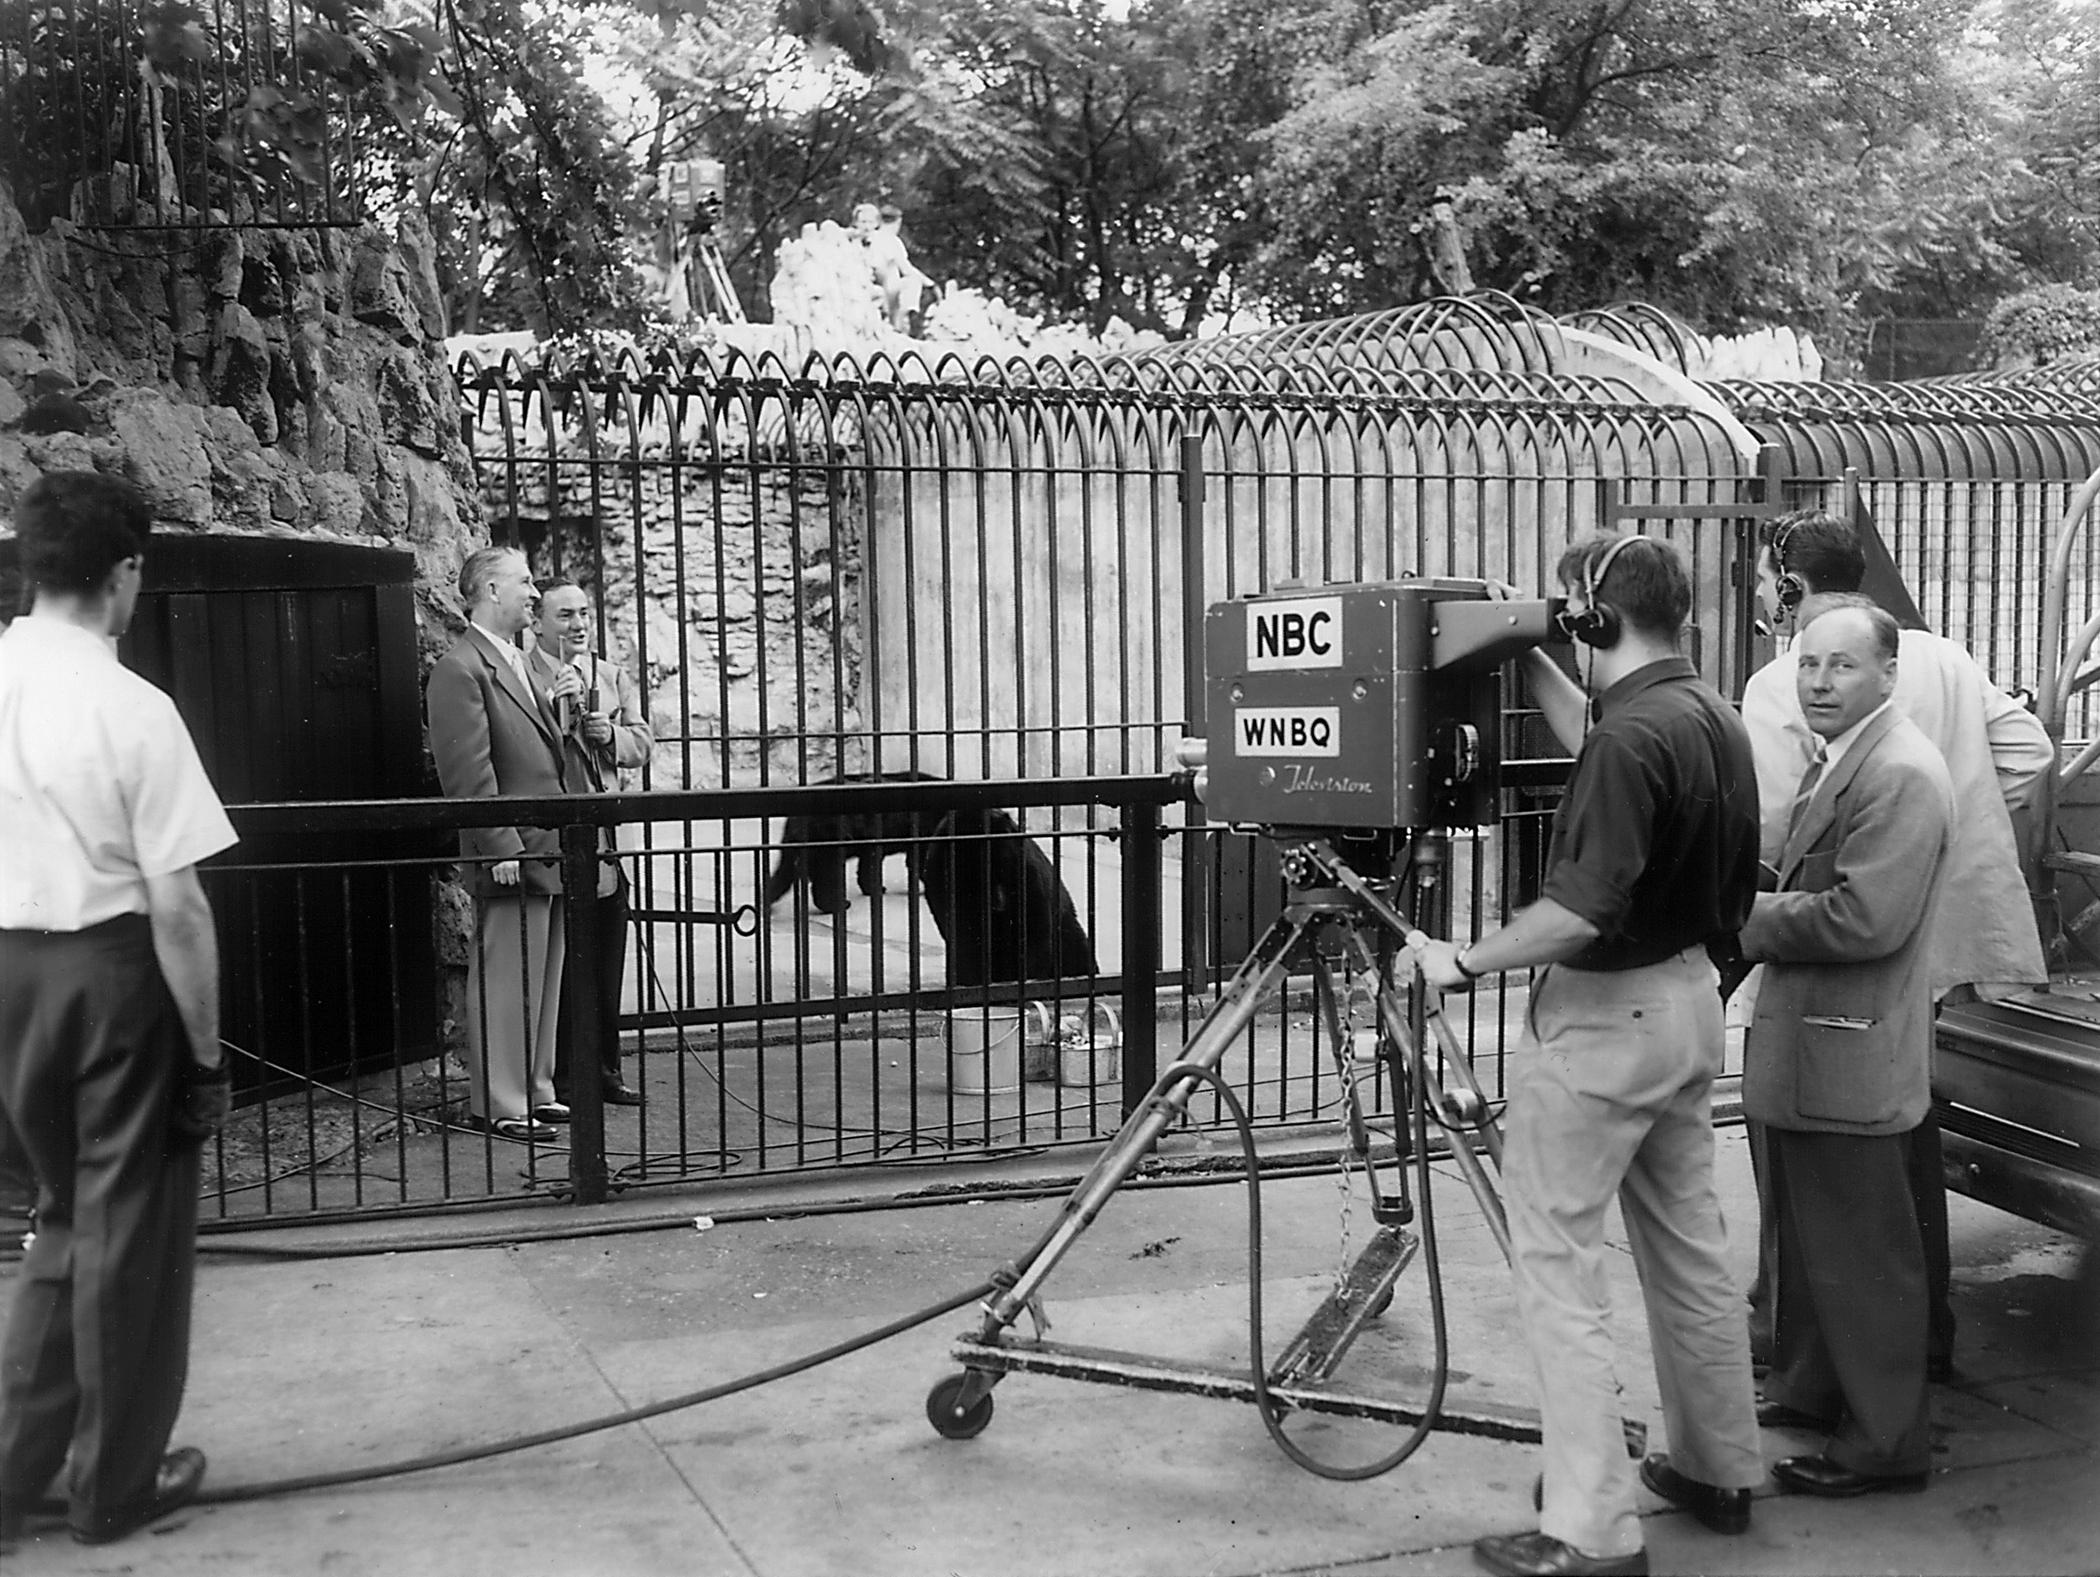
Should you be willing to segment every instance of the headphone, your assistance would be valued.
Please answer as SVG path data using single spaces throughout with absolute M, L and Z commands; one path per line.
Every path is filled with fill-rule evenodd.
M 1786 547 L 1791 536 L 1799 527 L 1801 521 L 1795 520 L 1784 524 L 1771 540 L 1770 547 L 1778 574 L 1775 581 L 1775 592 L 1782 611 L 1792 613 L 1809 593 L 1808 585 L 1801 576 L 1788 570 L 1786 564 Z
M 1623 632 L 1623 619 L 1615 608 L 1598 600 L 1598 589 L 1605 580 L 1616 558 L 1632 543 L 1643 539 L 1637 534 L 1629 533 L 1619 537 L 1586 570 L 1581 588 L 1585 606 L 1580 613 L 1562 612 L 1561 626 L 1572 639 L 1597 649 L 1608 649 L 1617 644 Z

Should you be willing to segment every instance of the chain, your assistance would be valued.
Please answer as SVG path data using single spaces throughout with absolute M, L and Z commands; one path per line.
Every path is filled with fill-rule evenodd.
M 1338 966 L 1345 971 L 1344 989 L 1340 992 L 1338 1013 L 1340 1036 L 1333 1053 L 1343 1088 L 1345 1114 L 1352 1108 L 1361 1113 L 1358 1086 L 1364 1072 L 1375 1068 L 1375 1031 L 1372 1057 L 1359 1057 L 1356 1024 L 1358 1002 L 1370 1004 L 1372 1023 L 1377 1023 L 1375 993 L 1355 964 L 1353 950 L 1346 950 Z M 1348 1121 L 1343 1122 L 1337 1154 L 1339 1203 L 1338 1259 L 1334 1279 L 1337 1294 L 1345 1288 L 1352 1261 L 1351 1247 L 1354 1182 L 1352 1137 Z

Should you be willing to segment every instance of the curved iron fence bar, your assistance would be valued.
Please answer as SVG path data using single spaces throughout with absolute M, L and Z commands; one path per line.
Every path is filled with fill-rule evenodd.
M 1898 410 L 1956 420 L 2018 420 L 2047 424 L 2076 426 L 2100 422 L 2100 390 L 2094 398 L 2065 405 L 2064 391 L 2001 384 L 1955 384 L 1876 385 L 1856 383 L 1717 380 L 1707 385 L 1737 405 L 1756 404 L 1779 410 L 1850 412 Z
M 1710 385 L 1747 425 L 1824 425 L 1835 431 L 1878 425 L 1905 429 L 1915 442 L 1933 442 L 1943 462 L 1942 476 L 2019 477 L 2030 473 L 2007 449 L 2025 446 L 2044 475 L 2036 480 L 2060 480 L 2091 465 L 2100 454 L 2100 399 L 2072 402 L 2036 389 L 2015 390 L 2005 385 L 1952 384 L 1899 388 L 1852 384 L 1786 384 L 1721 381 Z M 1961 448 L 1963 465 L 1954 464 L 1952 450 Z
M 1485 292 L 1469 297 L 1446 297 L 1372 314 L 1219 336 L 1141 351 L 1136 359 L 1170 362 L 1234 362 L 1270 365 L 1309 356 L 1342 357 L 1384 365 L 1438 367 L 1491 365 L 1546 372 L 1566 361 L 1555 321 L 1499 293 Z M 1476 340 L 1486 357 L 1472 349 Z
M 1055 381 L 1044 381 L 1030 364 L 979 358 L 971 382 L 912 383 L 872 376 L 849 352 L 821 364 L 823 377 L 787 377 L 785 366 L 768 352 L 755 359 L 734 351 L 718 366 L 707 353 L 655 360 L 640 378 L 606 377 L 603 359 L 554 356 L 527 363 L 508 350 L 494 367 L 469 351 L 455 367 L 464 392 L 483 392 L 526 385 L 548 388 L 638 382 L 667 399 L 682 386 L 704 386 L 717 391 L 741 385 L 762 394 L 785 390 L 800 394 L 848 385 L 938 390 L 953 397 L 985 398 L 1027 392 L 1033 400 L 1092 399 L 1113 403 L 1140 398 L 1168 398 L 1191 402 L 1224 399 L 1322 400 L 1336 396 L 1390 400 L 1405 408 L 1425 409 L 1439 401 L 1504 403 L 1516 408 L 1537 404 L 1616 413 L 1620 419 L 1647 423 L 1659 410 L 1677 417 L 1693 414 L 1675 405 L 1658 405 L 1618 377 L 1474 366 L 1382 366 L 1358 361 L 1330 366 L 1303 364 L 1262 369 L 1222 362 L 1181 368 L 1120 361 L 1060 366 Z
M 1485 370 L 1448 371 L 1431 381 L 1415 375 L 1403 381 L 1379 382 L 1358 368 L 1332 388 L 1320 390 L 1218 389 L 1169 396 L 1126 389 L 1038 387 L 1028 391 L 1031 404 L 1073 403 L 1136 407 L 1194 403 L 1275 407 L 1357 405 L 1419 416 L 1460 413 L 1470 417 L 1481 412 L 1543 413 L 1574 421 L 1612 420 L 1644 425 L 1673 420 L 1707 420 L 1692 408 L 1641 401 L 1636 391 L 1614 380 L 1578 375 L 1524 378 Z M 769 379 L 669 380 L 653 376 L 645 386 L 654 407 L 684 396 L 813 399 L 821 388 L 831 400 L 850 399 L 855 390 L 886 390 L 901 398 L 969 403 L 1021 391 L 960 385 L 898 385 L 849 380 L 788 384 Z M 459 363 L 463 393 L 476 396 L 476 410 L 484 410 L 491 396 L 539 397 L 565 416 L 577 399 L 625 394 L 634 384 L 526 367 L 514 378 L 508 365 L 490 368 L 470 358 Z M 1371 387 L 1356 384 L 1359 373 Z
M 1689 348 L 1690 328 L 1665 311 L 1644 302 L 1626 302 L 1564 315 L 1561 321 L 1571 327 L 1600 333 L 1640 351 L 1676 371 L 1689 375 L 1691 371 Z

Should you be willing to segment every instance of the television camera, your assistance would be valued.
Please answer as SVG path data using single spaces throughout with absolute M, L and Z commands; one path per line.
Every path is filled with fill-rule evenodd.
M 722 160 L 701 157 L 666 164 L 660 169 L 658 197 L 673 225 L 688 229 L 696 235 L 711 232 L 720 220 L 726 195 L 726 168 Z
M 1418 971 L 1395 968 L 1431 924 L 1443 927 L 1448 832 L 1492 820 L 1501 776 L 1502 668 L 1527 648 L 1572 639 L 1582 627 L 1558 599 L 1504 600 L 1479 580 L 1413 578 L 1360 585 L 1288 586 L 1210 606 L 1204 623 L 1207 728 L 1176 752 L 1211 817 L 1276 840 L 1292 893 L 1174 1062 L 1161 1073 L 1033 1248 L 1002 1271 L 979 1328 L 953 1347 L 963 1371 L 934 1386 L 927 1417 L 943 1437 L 970 1438 L 990 1423 L 993 1387 L 1006 1373 L 1023 1372 L 1252 1401 L 1290 1459 L 1327 1476 L 1362 1478 L 1405 1461 L 1432 1427 L 1537 1441 L 1536 1418 L 1510 1410 L 1444 1407 L 1445 1331 L 1429 1186 L 1430 1129 L 1437 1129 L 1506 1258 L 1510 1248 L 1506 1219 L 1488 1167 L 1501 1168 L 1501 1132 L 1467 1057 Z M 1239 1375 L 1047 1340 L 1039 1294 L 1054 1266 L 1186 1111 L 1197 1087 L 1212 1086 L 1237 1122 L 1252 1184 L 1256 1170 L 1250 1130 L 1218 1066 L 1292 974 L 1308 973 L 1323 1041 L 1335 1065 L 1347 1154 L 1367 1175 L 1377 1232 L 1272 1366 L 1261 1356 L 1258 1257 L 1251 1275 L 1251 1367 Z M 1356 1393 L 1330 1383 L 1352 1342 L 1390 1303 L 1400 1274 L 1423 1245 L 1437 1350 L 1432 1393 L 1421 1406 Z M 1392 1455 L 1365 1468 L 1336 1469 L 1310 1459 L 1281 1431 L 1286 1411 L 1324 1412 L 1412 1426 Z M 1390 1098 L 1390 1162 L 1381 1170 L 1367 1097 L 1382 1081 Z M 1033 1336 L 1013 1329 L 1024 1310 L 1035 1318 Z M 1644 1432 L 1629 1422 L 1628 1444 L 1638 1455 Z
M 1484 581 L 1414 579 L 1308 590 L 1292 587 L 1211 606 L 1204 624 L 1209 729 L 1201 751 L 1185 753 L 1199 767 L 1198 796 L 1217 820 L 1269 829 L 1333 828 L 1364 832 L 1475 826 L 1493 818 L 1500 757 L 1501 667 L 1510 657 L 1547 641 L 1566 638 L 1561 601 L 1493 599 Z

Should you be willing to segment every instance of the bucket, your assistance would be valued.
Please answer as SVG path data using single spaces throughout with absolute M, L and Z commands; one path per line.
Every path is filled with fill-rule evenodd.
M 1084 1087 L 1120 1081 L 1120 1018 L 1113 1004 L 1094 1001 L 1085 1013 L 1067 1013 L 1059 1019 L 1054 1041 L 1057 1081 L 1063 1085 Z
M 1021 1011 L 1015 1008 L 982 1007 L 954 1010 L 948 1014 L 950 1088 L 956 1091 L 970 1093 L 1008 1091 L 1020 1087 L 1022 1070 L 1020 1037 Z
M 1055 1082 L 1059 1079 L 1058 1050 L 1059 1022 L 1047 1002 L 1031 999 L 1025 1005 L 1025 1023 L 1022 1054 L 1024 1079 L 1031 1082 Z

